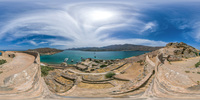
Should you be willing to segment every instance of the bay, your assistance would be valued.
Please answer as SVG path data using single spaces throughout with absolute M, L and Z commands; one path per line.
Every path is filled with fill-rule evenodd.
M 96 52 L 92 51 L 83 51 L 71 50 L 67 50 L 53 55 L 42 55 L 40 56 L 41 62 L 52 64 L 59 64 L 63 62 L 65 58 L 69 58 L 68 59 L 67 63 L 70 64 L 74 64 L 81 61 L 81 58 L 85 58 L 83 59 L 89 58 L 96 59 L 109 60 L 122 59 L 134 56 L 137 56 L 148 52 L 150 51 L 100 51 Z M 72 61 L 73 59 L 73 63 Z

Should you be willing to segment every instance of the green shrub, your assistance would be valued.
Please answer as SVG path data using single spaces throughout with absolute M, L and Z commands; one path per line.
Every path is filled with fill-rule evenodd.
M 44 77 L 42 76 L 47 76 L 49 71 L 54 70 L 54 68 L 46 66 L 41 66 L 41 76 Z
M 0 71 L 0 74 L 4 72 L 2 71 Z
M 185 71 L 186 73 L 190 73 L 190 71 Z
M 103 68 L 109 66 L 107 65 L 101 65 L 100 68 Z
M 200 74 L 200 72 L 197 72 L 197 74 Z
M 0 60 L 0 65 L 1 65 L 7 62 L 6 60 Z
M 101 62 L 97 60 L 93 61 L 96 63 L 100 63 Z
M 115 75 L 117 75 L 113 72 L 110 72 L 106 74 L 105 77 L 107 78 L 111 78 Z
M 199 62 L 195 64 L 195 66 L 196 68 L 200 66 L 200 60 Z
M 92 66 L 98 66 L 96 64 L 92 64 Z

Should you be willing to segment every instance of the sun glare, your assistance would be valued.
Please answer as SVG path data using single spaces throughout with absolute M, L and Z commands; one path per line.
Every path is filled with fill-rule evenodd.
M 112 18 L 114 18 L 112 17 L 116 14 L 114 12 L 102 10 L 94 10 L 90 12 L 89 11 L 89 16 L 90 20 L 95 21 L 103 21 L 108 20 Z

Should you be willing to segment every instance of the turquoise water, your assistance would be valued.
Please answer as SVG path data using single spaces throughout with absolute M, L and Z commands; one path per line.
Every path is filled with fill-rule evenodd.
M 98 52 L 88 51 L 79 51 L 65 50 L 67 51 L 63 51 L 63 52 L 52 55 L 41 55 L 41 62 L 52 64 L 59 64 L 63 62 L 65 58 L 69 58 L 70 59 L 66 62 L 69 64 L 76 64 L 74 63 L 79 62 L 81 61 L 81 57 L 85 59 L 85 58 L 101 59 L 108 60 L 121 59 L 130 57 L 140 55 L 148 52 L 150 51 L 102 51 Z M 73 62 L 70 61 L 73 59 Z M 95 57 L 96 55 L 96 58 Z

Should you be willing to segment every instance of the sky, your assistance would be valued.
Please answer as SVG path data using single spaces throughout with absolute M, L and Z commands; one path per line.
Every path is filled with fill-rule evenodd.
M 0 0 L 0 50 L 22 50 L 45 47 L 49 47 L 63 49 L 81 47 L 98 47 L 119 44 L 129 44 L 153 46 L 164 46 L 170 42 L 184 42 L 199 49 L 200 49 L 200 1 L 196 0 L 166 0 L 168 1 L 160 0 Z

